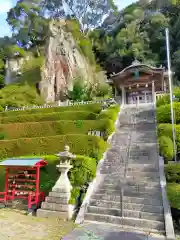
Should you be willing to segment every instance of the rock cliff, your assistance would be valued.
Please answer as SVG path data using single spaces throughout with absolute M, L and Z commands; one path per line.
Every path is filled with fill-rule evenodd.
M 46 102 L 53 102 L 57 100 L 63 100 L 64 96 L 66 95 L 67 91 L 72 89 L 74 79 L 80 78 L 88 84 L 97 84 L 97 81 L 104 81 L 104 75 L 102 72 L 98 73 L 95 71 L 95 67 L 90 64 L 88 60 L 83 54 L 80 49 L 78 44 L 69 30 L 68 32 L 66 26 L 67 22 L 63 20 L 59 21 L 54 21 L 50 23 L 48 36 L 44 51 L 45 55 L 43 66 L 41 68 L 41 79 L 39 79 L 39 86 L 38 86 L 40 93 L 44 98 Z M 21 70 L 22 66 L 26 59 L 12 59 L 7 62 L 6 79 L 6 84 L 14 82 L 18 75 L 21 74 Z M 34 78 L 38 78 L 35 75 Z
M 40 84 L 40 93 L 45 97 L 46 102 L 50 102 L 58 100 L 63 98 L 67 91 L 72 89 L 73 85 L 73 81 L 76 77 L 80 77 L 88 83 L 94 84 L 96 77 L 93 68 L 89 63 L 85 56 L 79 51 L 78 46 L 70 32 L 65 31 L 66 22 L 62 20 L 58 22 L 51 22 L 49 29 L 49 38 L 46 46 L 45 53 L 46 53 L 44 66 L 42 72 L 42 78 Z

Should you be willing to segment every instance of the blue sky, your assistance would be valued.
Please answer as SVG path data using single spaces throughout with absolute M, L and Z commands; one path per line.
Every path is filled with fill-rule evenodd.
M 7 23 L 6 24 L 7 13 L 10 8 L 14 6 L 17 1 L 18 0 L 0 0 L 0 37 L 7 36 L 7 35 L 11 35 L 11 32 L 9 27 Z M 135 2 L 135 0 L 115 0 L 116 3 L 120 9 L 121 9 L 125 7 L 133 2 Z

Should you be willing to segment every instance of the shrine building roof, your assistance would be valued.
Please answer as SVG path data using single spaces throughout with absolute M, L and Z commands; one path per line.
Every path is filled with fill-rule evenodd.
M 145 72 L 150 74 L 155 73 L 153 74 L 159 73 L 163 73 L 161 74 L 165 73 L 165 68 L 163 67 L 155 67 L 145 64 L 138 62 L 140 61 L 135 60 L 131 65 L 125 68 L 121 71 L 115 74 L 111 75 L 111 79 L 119 77 L 122 78 L 120 77 L 125 77 L 128 73 L 133 72 L 138 69 L 140 71 Z
M 47 165 L 47 162 L 45 161 L 41 158 L 19 158 L 17 159 L 13 158 L 11 159 L 7 159 L 1 162 L 0 161 L 0 166 L 12 166 L 16 167 L 15 166 L 30 167 L 43 166 Z

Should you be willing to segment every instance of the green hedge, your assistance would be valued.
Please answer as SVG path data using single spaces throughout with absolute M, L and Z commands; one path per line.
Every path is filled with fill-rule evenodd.
M 36 122 L 47 121 L 66 120 L 91 120 L 96 119 L 97 115 L 94 113 L 86 111 L 75 111 L 77 112 L 71 111 L 66 111 L 64 112 L 56 113 L 38 114 L 34 114 L 14 116 L 4 117 L 0 118 L 0 123 L 2 124 L 11 123 L 15 123 L 20 122 L 18 123 L 29 122 Z
M 96 173 L 96 159 L 85 156 L 77 155 L 75 159 L 73 160 L 72 161 L 73 168 L 69 171 L 69 178 L 73 188 L 71 196 L 70 203 L 75 204 L 76 200 L 80 193 L 80 189 L 94 178 Z M 49 192 L 55 184 L 59 176 L 59 173 L 57 169 L 56 171 L 56 166 L 59 162 L 59 161 L 56 156 L 51 155 L 47 156 L 43 156 L 41 157 L 49 163 L 45 167 L 41 168 L 40 179 L 40 188 L 42 192 L 43 190 L 47 196 Z M 0 172 L 0 191 L 4 191 L 5 183 L 5 171 L 1 167 Z
M 167 94 L 157 100 L 156 105 L 157 107 L 171 103 L 170 102 L 170 98 L 169 94 Z M 176 87 L 174 90 L 173 94 L 177 99 L 178 100 L 174 100 L 177 101 L 179 102 L 180 96 L 180 87 Z
M 117 104 L 118 105 L 113 105 L 111 106 L 107 109 L 103 111 L 98 115 L 97 119 L 100 120 L 105 119 L 109 119 L 113 121 L 115 121 L 117 118 L 117 116 L 120 110 L 120 106 Z
M 170 137 L 173 142 L 172 129 L 172 125 L 170 124 L 159 124 L 158 127 L 158 135 L 159 137 L 163 136 Z M 175 125 L 176 138 L 177 150 L 180 151 L 180 125 Z
M 62 112 L 60 113 L 67 111 L 90 111 L 95 113 L 99 113 L 101 110 L 101 104 L 97 103 L 92 104 L 76 105 L 64 107 L 59 107 L 43 108 L 39 108 L 28 110 L 12 111 L 8 111 L 0 112 L 0 117 L 18 116 L 20 115 L 37 114 L 45 114 L 49 113 Z
M 171 183 L 167 184 L 167 190 L 168 198 L 170 202 L 171 206 L 177 209 L 180 209 L 180 184 L 174 183 Z
M 161 156 L 163 156 L 166 164 L 167 162 L 168 164 L 168 161 L 172 160 L 174 156 L 173 145 L 173 143 L 170 137 L 166 136 L 163 136 L 159 137 L 159 144 L 160 152 Z
M 48 137 L 28 138 L 24 138 L 12 140 L 0 140 L 0 159 L 10 157 L 15 157 L 29 155 L 38 155 L 53 154 L 63 150 L 65 144 L 69 144 L 71 151 L 77 154 L 89 156 L 98 159 L 100 158 L 107 147 L 107 143 L 99 137 L 93 136 L 84 135 L 76 134 L 70 134 L 68 135 L 61 135 Z
M 166 105 L 161 106 L 157 108 L 156 112 L 157 122 L 160 123 L 171 123 L 171 113 L 170 104 L 166 104 Z M 179 102 L 177 103 L 173 103 L 173 107 L 175 115 L 175 119 L 177 124 L 180 123 L 180 104 Z
M 180 183 L 180 164 L 176 163 L 172 164 L 169 164 L 165 166 L 165 171 L 167 182 L 172 183 L 172 182 L 176 183 Z
M 20 123 L 4 124 L 0 124 L 0 140 L 3 139 L 12 139 L 23 138 L 42 137 L 60 135 L 75 133 L 84 134 L 88 134 L 88 131 L 93 130 L 95 130 L 100 131 L 105 133 L 105 139 L 113 132 L 114 124 L 114 122 L 110 120 L 104 120 L 102 119 L 101 121 L 97 120 L 83 120 L 71 121 L 65 120 L 59 121 L 37 122 Z

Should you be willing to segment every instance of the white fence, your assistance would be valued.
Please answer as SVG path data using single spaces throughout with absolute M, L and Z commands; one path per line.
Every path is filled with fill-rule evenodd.
M 6 106 L 5 111 L 16 111 L 27 110 L 43 108 L 61 107 L 63 107 L 75 105 L 82 105 L 96 103 L 113 102 L 113 101 L 115 102 L 116 101 L 112 98 L 108 99 L 99 100 L 89 101 L 85 101 L 77 102 L 69 101 L 63 102 L 59 101 L 51 104 L 45 104 L 40 106 L 36 105 L 32 106 L 24 106 L 20 108 L 15 108 Z

